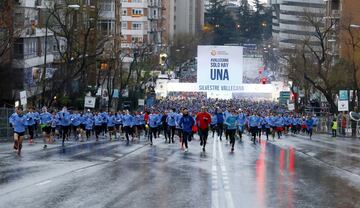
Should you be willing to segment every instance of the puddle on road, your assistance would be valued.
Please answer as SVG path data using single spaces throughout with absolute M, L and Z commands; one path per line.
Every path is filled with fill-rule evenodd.
M 310 158 L 299 157 L 293 147 L 285 149 L 264 141 L 261 143 L 259 151 L 257 151 L 257 159 L 254 165 L 255 183 L 254 189 L 256 196 L 256 207 L 301 207 L 355 207 L 356 203 L 360 200 L 359 191 L 350 185 L 349 181 L 347 181 L 333 173 L 333 170 L 327 166 L 311 162 Z M 322 157 L 330 156 L 331 152 L 323 151 Z M 352 163 L 350 160 L 348 163 Z

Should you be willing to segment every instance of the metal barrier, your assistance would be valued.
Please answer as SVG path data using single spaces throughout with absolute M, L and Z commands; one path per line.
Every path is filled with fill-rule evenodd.
M 10 126 L 9 121 L 9 117 L 10 117 L 13 112 L 14 114 L 14 109 L 12 108 L 0 108 L 0 139 L 8 137 L 10 137 L 12 133 L 13 132 L 11 127 Z
M 321 133 L 330 134 L 331 134 L 332 128 L 332 122 L 334 118 L 334 116 L 326 116 L 322 117 L 318 117 L 319 121 L 317 129 L 317 132 Z M 337 135 L 341 136 L 352 136 L 352 131 L 351 122 L 352 122 L 349 116 L 345 114 L 346 122 L 345 135 L 343 133 L 342 125 L 341 120 L 342 116 L 340 115 L 338 116 L 336 116 L 336 118 L 338 125 L 337 131 Z M 356 125 L 356 137 L 360 137 L 360 122 L 357 122 Z

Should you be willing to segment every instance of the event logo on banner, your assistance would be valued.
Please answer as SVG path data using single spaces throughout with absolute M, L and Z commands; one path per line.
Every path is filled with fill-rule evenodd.
M 243 91 L 242 81 L 243 75 L 243 47 L 239 46 L 198 46 L 198 60 L 197 79 L 198 89 L 201 91 Z

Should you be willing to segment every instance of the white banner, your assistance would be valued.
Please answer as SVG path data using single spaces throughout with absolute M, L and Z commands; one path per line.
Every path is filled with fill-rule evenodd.
M 26 105 L 27 103 L 27 96 L 26 91 L 20 91 L 20 101 L 21 105 Z
M 340 112 L 345 111 L 349 111 L 349 103 L 346 99 L 346 101 L 342 101 L 338 100 L 338 111 Z
M 197 82 L 199 91 L 242 91 L 243 67 L 243 47 L 237 46 L 198 46 Z
M 87 96 L 85 98 L 84 107 L 87 108 L 95 108 L 96 98 L 97 97 L 93 97 Z

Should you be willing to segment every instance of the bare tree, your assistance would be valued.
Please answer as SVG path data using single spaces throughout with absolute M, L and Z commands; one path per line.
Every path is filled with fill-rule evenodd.
M 75 92 L 73 85 L 74 81 L 80 83 L 80 91 L 86 87 L 87 81 L 86 79 L 89 74 L 89 66 L 92 65 L 95 69 L 96 57 L 103 52 L 104 44 L 106 42 L 104 36 L 96 31 L 96 24 L 99 17 L 98 1 L 92 1 L 93 5 L 89 6 L 90 5 L 81 4 L 79 9 L 75 10 L 69 6 L 73 2 L 69 0 L 65 0 L 63 3 L 55 4 L 51 6 L 48 10 L 50 17 L 50 25 L 48 25 L 49 29 L 53 32 L 56 48 L 56 52 L 60 57 L 62 63 L 59 72 L 62 76 L 56 76 L 61 79 L 56 81 L 60 84 L 58 84 L 57 92 L 62 95 L 70 95 Z
M 332 32 L 335 22 L 331 20 L 326 22 L 324 17 L 319 17 L 309 12 L 305 12 L 305 15 L 301 18 L 307 23 L 307 27 L 312 30 L 310 35 L 304 37 L 297 46 L 296 54 L 295 54 L 297 62 L 296 66 L 292 68 L 292 75 L 302 76 L 305 81 L 310 84 L 310 86 L 322 93 L 328 102 L 332 112 L 337 112 L 337 107 L 335 103 L 334 94 L 335 96 L 336 83 L 332 82 L 332 74 L 334 70 L 332 63 L 332 59 L 331 48 L 327 41 L 331 38 Z M 298 77 L 291 77 L 296 78 Z

